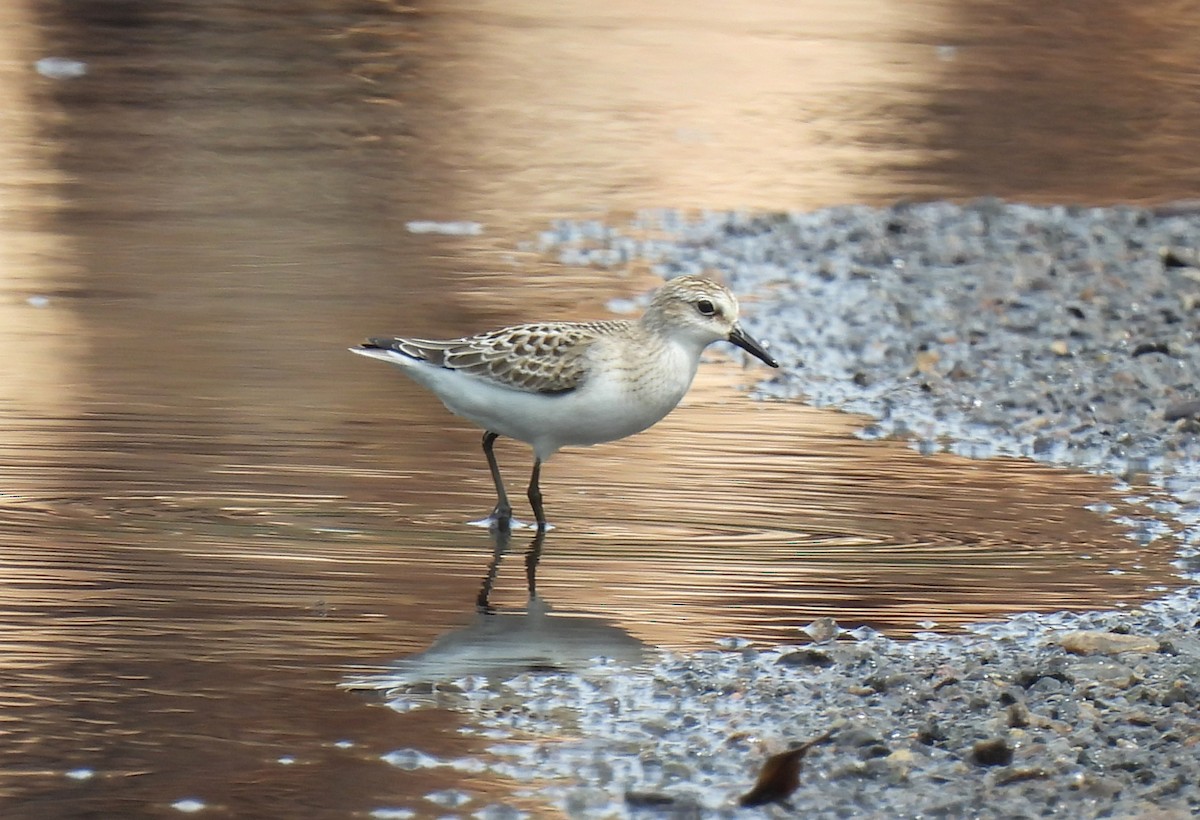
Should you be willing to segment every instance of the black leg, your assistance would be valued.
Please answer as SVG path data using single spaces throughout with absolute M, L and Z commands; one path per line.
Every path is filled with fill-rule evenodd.
M 507 527 L 511 524 L 512 511 L 493 450 L 494 441 L 499 437 L 496 433 L 488 431 L 483 436 L 482 444 L 485 455 L 487 459 L 497 494 L 497 503 L 492 514 L 495 524 L 500 527 Z
M 539 483 L 542 460 L 535 458 L 535 461 L 528 489 L 528 497 L 536 517 L 538 530 L 543 531 L 547 528 L 547 523 L 544 512 L 541 493 Z

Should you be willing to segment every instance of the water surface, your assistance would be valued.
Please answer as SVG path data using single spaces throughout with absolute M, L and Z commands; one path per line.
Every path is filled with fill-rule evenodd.
M 449 769 L 405 773 L 379 756 L 412 745 L 451 759 L 483 755 L 487 741 L 460 733 L 463 717 L 437 710 L 401 714 L 337 687 L 351 677 L 487 631 L 474 609 L 496 546 L 486 531 L 467 526 L 493 503 L 478 436 L 395 372 L 344 351 L 366 333 L 455 335 L 533 317 L 603 318 L 609 298 L 644 294 L 656 279 L 639 267 L 617 274 L 570 268 L 522 249 L 551 219 L 601 217 L 617 223 L 639 207 L 797 209 L 908 197 L 996 194 L 1036 201 L 1167 201 L 1195 191 L 1196 109 L 1180 91 L 1195 86 L 1195 19 L 1171 3 L 1094 9 L 1085 17 L 1018 3 L 634 5 L 295 3 L 286 14 L 228 2 L 59 6 L 29 1 L 0 9 L 0 142 L 0 634 L 7 683 L 0 698 L 0 812 L 6 817 L 178 815 L 176 800 L 203 800 L 206 816 L 348 816 L 397 805 L 440 814 L 424 794 L 465 783 L 477 800 L 522 803 L 507 784 Z M 542 546 L 537 590 L 570 645 L 701 647 L 725 634 L 778 643 L 821 614 L 899 634 L 1023 610 L 1132 604 L 1171 580 L 1169 542 L 1140 547 L 1089 504 L 1124 501 L 1107 480 L 1024 463 L 921 456 L 900 442 L 864 442 L 853 436 L 861 420 L 795 405 L 754 403 L 745 392 L 764 372 L 716 349 L 684 406 L 644 436 L 554 458 L 542 478 L 554 530 Z M 526 533 L 517 532 L 490 585 L 489 604 L 527 629 Z M 515 497 L 527 477 L 529 450 L 508 442 L 499 451 Z M 61 81 L 37 74 L 33 62 L 49 55 L 83 61 L 86 75 Z M 409 220 L 471 221 L 481 234 L 410 234 Z

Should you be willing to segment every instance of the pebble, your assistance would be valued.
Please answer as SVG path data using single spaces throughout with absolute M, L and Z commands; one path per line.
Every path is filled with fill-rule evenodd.
M 1072 632 L 1058 638 L 1059 644 L 1068 652 L 1079 655 L 1106 654 L 1116 654 L 1124 652 L 1138 652 L 1142 653 L 1157 652 L 1159 648 L 1158 640 L 1143 636 L 1098 632 Z

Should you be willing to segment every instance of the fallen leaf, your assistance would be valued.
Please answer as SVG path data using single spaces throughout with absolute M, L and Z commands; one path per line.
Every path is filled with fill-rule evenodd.
M 769 757 L 764 763 L 753 788 L 739 799 L 739 804 L 744 807 L 754 807 L 785 800 L 799 787 L 799 774 L 803 758 L 809 749 L 830 739 L 834 733 L 833 729 L 818 737 L 786 751 Z

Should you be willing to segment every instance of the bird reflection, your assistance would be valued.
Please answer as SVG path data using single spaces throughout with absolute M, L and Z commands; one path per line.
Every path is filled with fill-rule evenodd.
M 627 666 L 641 661 L 648 650 L 645 644 L 609 619 L 587 612 L 555 613 L 537 591 L 536 574 L 548 532 L 537 530 L 525 552 L 525 568 L 528 597 L 523 611 L 499 611 L 490 600 L 504 558 L 510 548 L 512 533 L 508 528 L 490 528 L 494 549 L 475 601 L 475 614 L 470 624 L 439 636 L 428 649 L 395 662 L 390 672 L 359 678 L 344 684 L 351 688 L 395 689 L 457 680 L 469 675 L 509 678 L 526 671 L 580 671 L 592 668 L 601 656 Z
M 493 613 L 494 610 L 490 603 L 490 596 L 503 558 L 510 548 L 511 538 L 511 530 L 506 527 L 492 527 L 490 530 L 493 540 L 494 551 L 476 600 L 476 608 L 478 613 Z M 533 603 L 537 596 L 536 587 L 536 574 L 547 532 L 544 528 L 538 528 L 525 553 L 525 565 L 529 603 Z

